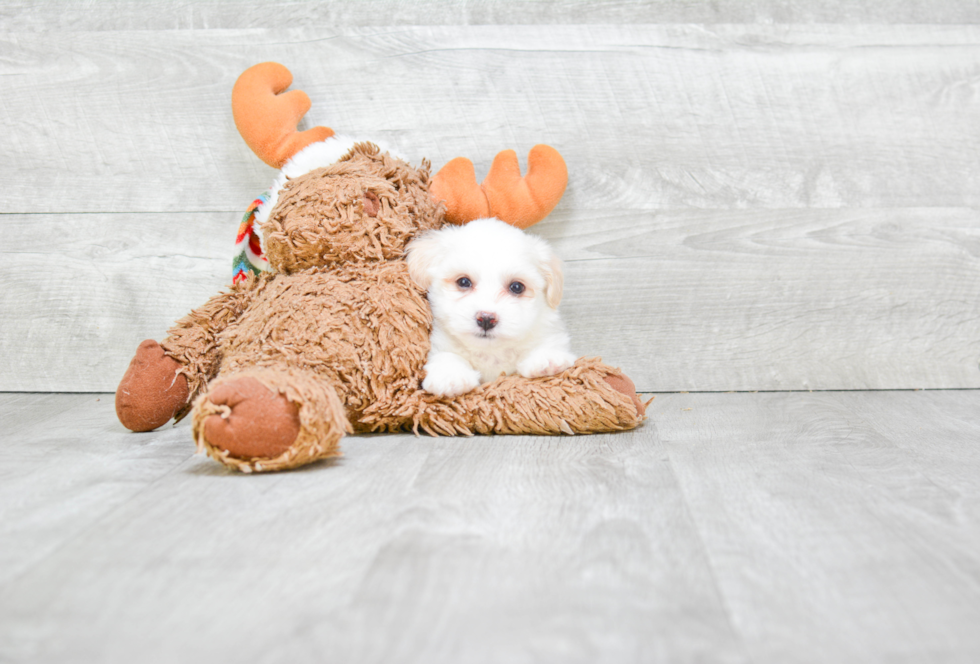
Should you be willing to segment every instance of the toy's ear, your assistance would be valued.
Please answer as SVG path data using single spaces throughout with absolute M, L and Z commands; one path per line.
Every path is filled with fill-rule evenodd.
M 241 136 L 256 155 L 270 166 L 281 168 L 291 157 L 311 143 L 322 141 L 334 135 L 333 129 L 320 126 L 301 132 L 297 132 L 297 125 L 311 106 L 310 98 L 303 92 L 298 90 L 283 93 L 292 81 L 292 74 L 285 66 L 274 62 L 266 62 L 252 66 L 241 74 L 232 89 L 232 109 L 235 122 Z
M 423 290 L 428 290 L 431 283 L 430 271 L 442 254 L 442 244 L 438 232 L 433 231 L 421 235 L 410 242 L 406 249 L 407 253 L 406 260 L 410 276 L 415 283 Z
M 478 218 L 496 217 L 512 225 L 524 229 L 545 218 L 561 199 L 567 185 L 567 168 L 562 157 L 555 149 L 545 145 L 535 145 L 529 153 L 527 174 L 522 178 L 515 151 L 511 150 L 500 152 L 495 158 L 488 174 L 481 185 L 477 185 L 473 165 L 470 160 L 460 157 L 449 162 L 434 176 L 430 189 L 431 197 L 438 202 L 444 202 L 446 207 L 446 220 L 459 225 Z

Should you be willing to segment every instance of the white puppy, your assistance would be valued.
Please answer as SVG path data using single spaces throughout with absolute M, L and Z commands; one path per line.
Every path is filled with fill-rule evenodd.
M 450 226 L 427 233 L 412 241 L 408 247 L 407 264 L 413 280 L 427 291 L 434 321 L 422 389 L 439 396 L 455 396 L 466 392 L 503 374 L 517 373 L 530 378 L 557 374 L 572 365 L 576 358 L 570 351 L 570 340 L 557 311 L 562 295 L 563 279 L 561 262 L 545 242 L 497 219 L 479 219 L 462 226 Z

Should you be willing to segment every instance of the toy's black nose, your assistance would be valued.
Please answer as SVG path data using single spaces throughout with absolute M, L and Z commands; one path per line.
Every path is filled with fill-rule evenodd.
M 488 331 L 497 325 L 498 321 L 495 314 L 487 312 L 478 312 L 476 316 L 476 321 L 478 326 L 485 331 Z

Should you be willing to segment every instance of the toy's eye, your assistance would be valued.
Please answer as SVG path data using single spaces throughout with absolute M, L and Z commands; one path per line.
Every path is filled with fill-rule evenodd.
M 461 289 L 465 290 L 471 288 L 472 284 L 471 280 L 467 277 L 461 277 L 456 280 L 456 285 Z
M 518 281 L 513 281 L 509 286 L 509 290 L 512 294 L 517 295 L 521 295 L 525 290 L 525 285 Z

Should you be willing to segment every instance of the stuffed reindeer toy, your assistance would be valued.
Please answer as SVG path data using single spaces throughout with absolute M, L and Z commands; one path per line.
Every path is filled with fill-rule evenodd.
M 190 413 L 196 446 L 227 466 L 245 472 L 282 470 L 340 454 L 340 441 L 344 434 L 412 430 L 437 435 L 508 434 L 575 434 L 632 429 L 644 419 L 644 409 L 629 378 L 596 360 L 581 359 L 559 375 L 533 379 L 505 375 L 456 398 L 437 397 L 421 389 L 432 321 L 424 290 L 411 279 L 405 260 L 406 245 L 421 232 L 492 216 L 524 229 L 545 217 L 562 197 L 568 177 L 564 162 L 554 149 L 539 144 L 529 153 L 527 175 L 522 178 L 514 151 L 498 153 L 486 179 L 478 186 L 471 161 L 457 157 L 432 178 L 428 162 L 416 167 L 372 143 L 341 138 L 325 126 L 298 132 L 295 127 L 311 105 L 302 91 L 284 92 L 293 78 L 282 64 L 264 63 L 244 71 L 232 91 L 233 114 L 240 134 L 258 157 L 281 171 L 271 191 L 254 204 L 240 235 L 248 265 L 238 271 L 235 283 L 177 322 L 162 342 L 142 341 L 116 392 L 116 409 L 121 424 L 134 431 L 148 431 Z M 262 232 L 261 246 L 254 234 L 253 223 Z

